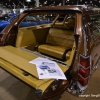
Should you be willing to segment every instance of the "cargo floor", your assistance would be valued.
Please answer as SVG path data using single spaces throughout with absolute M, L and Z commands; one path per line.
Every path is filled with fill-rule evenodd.
M 17 79 L 9 74 L 9 73 L 6 72 L 0 68 L 0 100 L 36 100 L 36 95 L 35 97 L 34 89 L 22 82 Z M 87 90 L 84 94 L 85 96 L 88 95 L 90 96 L 86 97 L 78 97 L 68 94 L 70 93 L 65 92 L 61 95 L 50 100 L 100 100 L 100 68 L 99 66 L 98 68 L 93 74 L 89 82 L 89 86 Z M 93 95 L 99 95 L 98 97 L 93 97 Z M 100 62 L 99 65 L 100 66 Z

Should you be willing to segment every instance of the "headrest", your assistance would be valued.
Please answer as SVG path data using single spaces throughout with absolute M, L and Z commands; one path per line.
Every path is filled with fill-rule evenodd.
M 75 24 L 75 19 L 74 18 L 70 18 L 68 21 L 68 27 L 72 29 L 74 28 Z

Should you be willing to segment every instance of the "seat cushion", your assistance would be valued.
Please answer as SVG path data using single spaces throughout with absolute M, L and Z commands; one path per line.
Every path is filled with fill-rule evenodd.
M 70 49 L 65 47 L 59 46 L 55 46 L 46 44 L 42 44 L 44 45 L 40 45 L 38 48 L 38 51 L 44 54 L 52 56 L 56 58 L 62 59 L 66 59 L 66 61 L 69 57 L 70 52 L 66 53 L 65 54 L 66 50 Z

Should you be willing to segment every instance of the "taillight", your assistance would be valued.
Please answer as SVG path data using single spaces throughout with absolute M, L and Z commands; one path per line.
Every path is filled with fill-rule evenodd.
M 90 57 L 88 55 L 87 57 L 82 55 L 80 55 L 79 69 L 78 80 L 78 82 L 83 86 L 85 86 L 88 82 L 88 78 L 90 74 Z
M 88 79 L 85 79 L 80 76 L 78 78 L 78 82 L 83 86 L 84 86 L 88 83 Z
M 84 69 L 84 68 L 80 66 L 79 69 L 79 73 L 82 77 L 87 78 L 89 76 L 90 72 L 90 68 L 86 69 Z
M 83 56 L 80 56 L 80 63 L 83 67 L 84 65 L 84 68 L 88 68 L 90 65 L 90 61 L 89 57 L 84 58 Z

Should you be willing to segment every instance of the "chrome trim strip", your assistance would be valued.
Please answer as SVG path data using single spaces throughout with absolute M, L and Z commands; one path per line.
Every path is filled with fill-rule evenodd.
M 81 90 L 83 91 L 87 89 L 86 88 L 89 86 L 87 85 L 83 86 L 78 82 L 77 82 L 80 89 Z
M 90 73 L 89 76 L 85 78 L 81 75 L 78 73 L 79 76 L 84 79 L 88 79 L 90 77 Z
M 85 30 L 83 29 L 84 41 L 84 51 L 85 57 L 87 54 L 87 46 L 86 37 Z
M 84 69 L 86 70 L 90 68 L 90 66 L 86 68 L 80 64 L 78 65 L 80 66 Z

